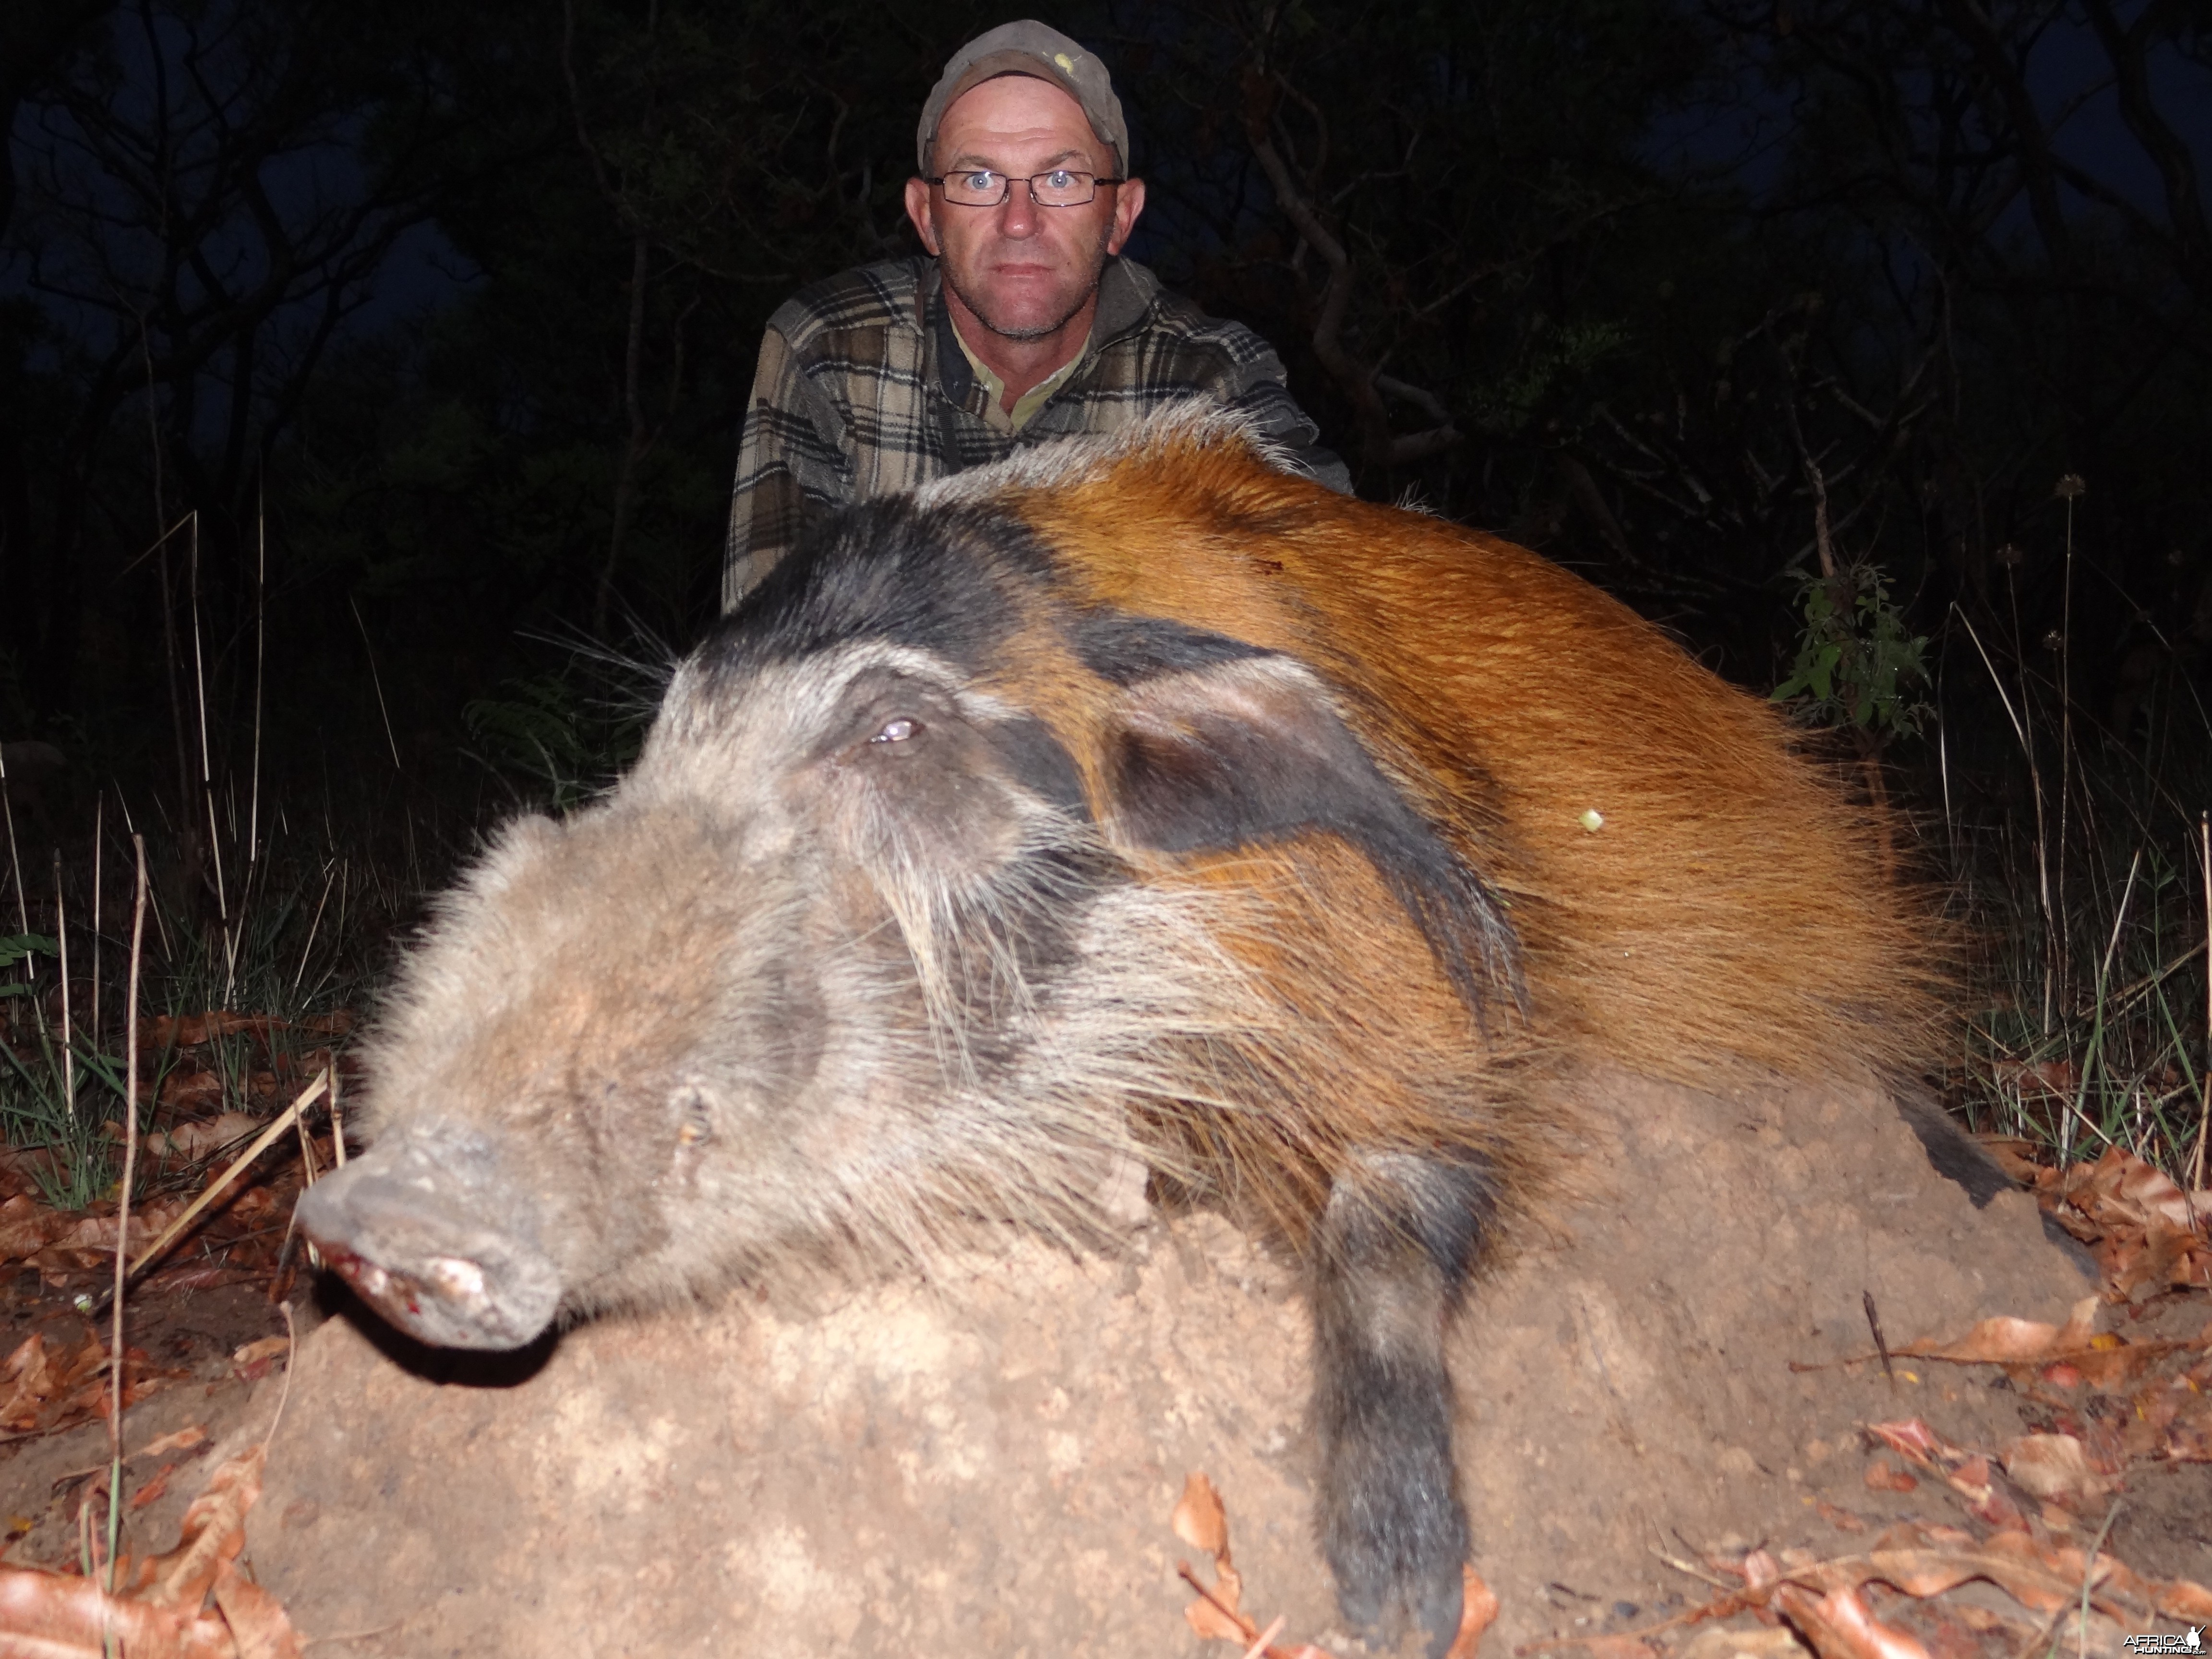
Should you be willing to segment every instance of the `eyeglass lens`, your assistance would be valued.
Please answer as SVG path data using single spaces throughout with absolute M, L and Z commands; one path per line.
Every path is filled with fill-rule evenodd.
M 948 201 L 956 204 L 984 207 L 1005 204 L 1014 184 L 1026 184 L 1033 201 L 1041 205 L 1066 207 L 1086 204 L 1095 198 L 1097 179 L 1091 173 L 1057 169 L 1024 179 L 1013 179 L 984 169 L 945 175 L 940 181 Z

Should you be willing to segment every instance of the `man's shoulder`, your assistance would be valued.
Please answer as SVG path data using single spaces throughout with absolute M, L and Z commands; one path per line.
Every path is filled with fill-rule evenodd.
M 913 332 L 919 330 L 917 297 L 933 262 L 921 256 L 890 259 L 848 270 L 802 288 L 774 313 L 769 326 L 781 336 L 793 351 L 803 355 L 830 337 L 863 331 L 902 328 Z
M 1245 324 L 1211 315 L 1192 300 L 1164 286 L 1152 270 L 1130 259 L 1118 258 L 1109 264 L 1101 284 L 1102 331 L 1109 344 L 1122 340 L 1170 343 L 1186 350 L 1222 358 L 1239 368 L 1278 362 L 1273 346 Z

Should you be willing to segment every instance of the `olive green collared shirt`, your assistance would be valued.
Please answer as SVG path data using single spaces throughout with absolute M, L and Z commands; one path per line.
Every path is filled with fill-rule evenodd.
M 975 354 L 955 323 L 951 331 L 988 400 L 982 418 L 994 431 L 1016 434 L 1080 365 L 1090 346 L 1091 336 L 1088 331 L 1079 349 L 1047 378 L 1017 398 L 1010 410 L 1003 407 L 1006 388 L 1002 379 Z

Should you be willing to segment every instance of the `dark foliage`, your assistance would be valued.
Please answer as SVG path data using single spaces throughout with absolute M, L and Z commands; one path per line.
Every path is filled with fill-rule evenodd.
M 2212 37 L 2185 0 L 1504 0 L 1481 5 L 1087 0 L 1057 19 L 1114 64 L 1153 201 L 1134 250 L 1206 305 L 1270 335 L 1367 495 L 1419 496 L 1586 568 L 1752 684 L 1790 676 L 1810 575 L 1895 600 L 1893 636 L 1931 639 L 1947 754 L 2005 799 L 2024 750 L 1992 686 L 2057 702 L 2160 772 L 2196 696 L 2212 619 L 2204 471 L 2212 261 L 2203 189 Z M 801 282 L 911 245 L 898 205 L 915 111 L 947 52 L 999 15 L 976 7 L 570 0 L 564 5 L 26 0 L 0 18 L 0 105 L 9 143 L 0 208 L 0 702 L 4 736 L 58 740 L 83 778 L 114 774 L 198 811 L 255 737 L 280 772 L 459 802 L 501 732 L 524 729 L 546 763 L 592 770 L 592 693 L 548 636 L 684 643 L 709 622 L 726 489 L 761 325 Z

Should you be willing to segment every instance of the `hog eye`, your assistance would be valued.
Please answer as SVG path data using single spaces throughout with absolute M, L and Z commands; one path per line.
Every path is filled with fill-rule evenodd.
M 908 717 L 897 717 L 885 722 L 879 731 L 869 740 L 872 743 L 885 744 L 903 742 L 914 737 L 921 729 L 918 722 Z

